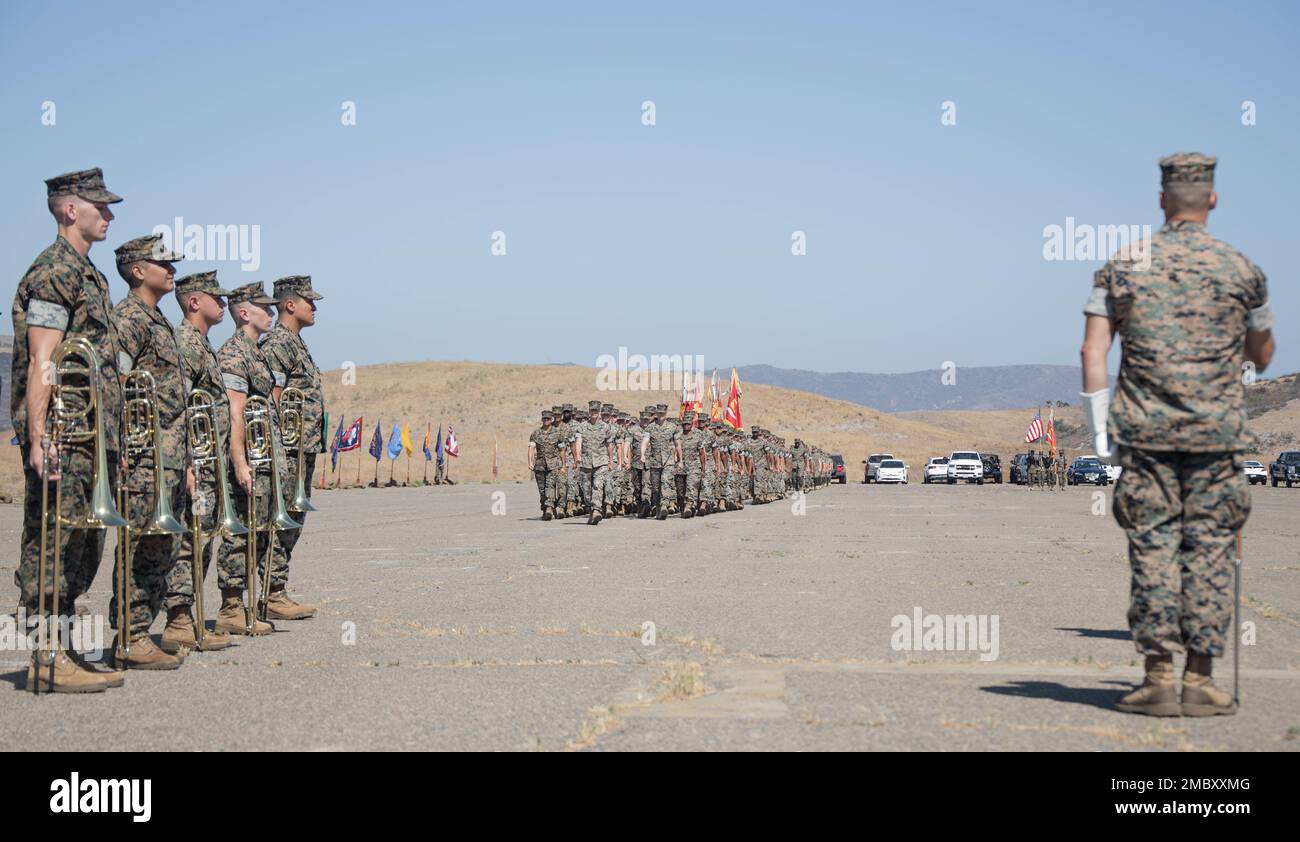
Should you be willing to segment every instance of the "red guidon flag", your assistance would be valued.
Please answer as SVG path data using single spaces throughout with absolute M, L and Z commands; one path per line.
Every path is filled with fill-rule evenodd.
M 730 389 L 723 418 L 724 422 L 735 429 L 743 429 L 743 424 L 741 416 L 739 399 L 742 393 L 740 388 L 740 384 L 736 370 L 732 368 Z
M 1045 439 L 1050 449 L 1051 455 L 1055 455 L 1057 451 L 1057 441 L 1054 426 L 1054 411 L 1049 409 L 1049 417 L 1046 429 Z

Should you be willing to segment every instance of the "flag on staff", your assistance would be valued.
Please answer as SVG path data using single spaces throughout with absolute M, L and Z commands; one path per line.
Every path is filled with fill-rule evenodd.
M 369 453 L 377 462 L 382 458 L 383 446 L 383 440 L 381 430 L 381 426 L 378 421 L 375 430 L 369 446 Z
M 443 448 L 442 431 L 441 425 L 440 425 L 435 443 L 436 461 L 438 465 L 442 465 L 444 460 L 443 454 L 444 450 Z
M 459 450 L 457 442 L 452 429 L 449 424 L 445 449 L 447 454 L 453 457 L 458 457 Z
M 1050 454 L 1054 456 L 1057 451 L 1057 441 L 1054 426 L 1054 410 L 1049 410 L 1049 417 L 1046 428 L 1046 441 L 1050 449 Z
M 387 444 L 387 454 L 390 460 L 395 460 L 402 451 L 401 431 L 398 424 L 395 421 Z
M 402 427 L 400 439 L 403 451 L 409 457 L 413 452 L 413 446 L 409 436 L 409 425 L 405 424 Z
M 363 423 L 363 417 L 358 417 L 343 433 L 337 444 L 337 449 L 339 453 L 360 449 L 360 437 L 362 433 Z
M 1043 426 L 1041 416 L 1041 411 L 1038 411 L 1028 427 L 1025 439 L 1025 443 L 1031 443 L 1040 439 L 1043 433 Z
M 715 367 L 712 375 L 711 384 L 711 402 L 710 421 L 720 421 L 723 417 L 723 409 L 720 397 L 717 371 Z
M 740 384 L 736 370 L 732 368 L 731 383 L 725 413 L 723 417 L 724 422 L 735 429 L 743 429 L 743 422 L 741 417 L 739 399 L 742 393 L 740 388 Z
M 339 425 L 336 431 L 330 446 L 331 462 L 331 470 L 337 470 L 338 453 L 341 440 L 344 433 L 344 424 L 342 416 L 340 416 Z
M 423 452 L 426 462 L 433 460 L 433 455 L 431 451 L 431 439 L 432 433 L 431 424 L 427 427 L 423 445 Z

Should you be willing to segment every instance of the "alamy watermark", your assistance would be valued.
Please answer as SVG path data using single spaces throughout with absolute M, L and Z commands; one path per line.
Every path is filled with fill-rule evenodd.
M 50 618 L 28 615 L 25 609 L 21 608 L 14 614 L 0 615 L 0 652 L 29 652 L 48 649 L 53 639 Z M 104 615 L 88 615 L 63 615 L 58 618 L 58 637 L 60 648 L 71 650 L 85 655 L 87 660 L 98 661 L 104 654 L 107 623 Z
M 1107 260 L 1117 256 L 1134 263 L 1138 269 L 1145 270 L 1151 267 L 1151 228 L 1150 224 L 1138 225 L 1095 225 L 1076 222 L 1074 217 L 1066 216 L 1065 225 L 1050 224 L 1043 228 L 1044 245 L 1042 249 L 1043 259 L 1050 261 L 1090 261 Z
M 661 355 L 629 354 L 627 346 L 619 346 L 617 355 L 603 354 L 597 357 L 595 364 L 599 371 L 596 378 L 596 388 L 600 391 L 638 391 L 681 390 L 684 385 L 689 389 L 694 389 L 696 395 L 704 395 L 704 360 L 702 355 L 679 354 Z
M 891 648 L 896 651 L 944 651 L 948 652 L 977 651 L 981 661 L 996 661 L 999 655 L 999 615 L 950 615 L 924 614 L 921 606 L 915 606 L 911 615 L 897 614 L 891 620 Z
M 211 225 L 185 224 L 183 218 L 178 216 L 174 218 L 172 227 L 162 224 L 154 226 L 151 233 L 163 235 L 158 248 L 162 251 L 180 252 L 186 260 L 219 261 L 239 261 L 241 270 L 247 272 L 257 271 L 260 267 L 260 225 L 254 224 Z

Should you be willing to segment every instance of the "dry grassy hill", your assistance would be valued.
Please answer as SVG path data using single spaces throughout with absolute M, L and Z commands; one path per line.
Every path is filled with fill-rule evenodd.
M 333 428 L 342 414 L 348 423 L 360 414 L 366 420 L 362 451 L 343 455 L 340 474 L 345 486 L 357 483 L 358 465 L 363 483 L 373 479 L 375 464 L 365 450 L 377 422 L 382 424 L 385 442 L 394 421 L 409 423 L 416 451 L 411 460 L 411 479 L 420 480 L 424 466 L 420 449 L 426 424 L 453 426 L 460 444 L 461 458 L 450 460 L 450 476 L 459 483 L 491 481 L 494 442 L 500 449 L 500 480 L 526 480 L 526 437 L 539 422 L 540 408 L 567 401 L 581 406 L 597 398 L 631 411 L 659 401 L 676 408 L 676 391 L 597 391 L 595 369 L 567 366 L 512 365 L 469 362 L 421 362 L 362 367 L 356 371 L 355 384 L 345 385 L 340 371 L 325 373 L 326 400 Z M 752 384 L 744 386 L 741 412 L 746 425 L 758 423 L 792 440 L 795 435 L 844 456 L 852 482 L 861 478 L 861 461 L 871 452 L 891 452 L 912 466 L 914 479 L 928 457 L 964 447 L 1009 456 L 1024 449 L 1023 435 L 1035 409 L 987 411 L 927 411 L 890 414 L 842 401 L 776 387 Z M 1253 418 L 1250 426 L 1264 437 L 1268 448 L 1260 456 L 1267 462 L 1281 446 L 1295 446 L 1300 428 L 1300 401 L 1292 401 Z M 1089 449 L 1081 412 L 1076 406 L 1055 409 L 1062 446 L 1073 455 Z M 22 490 L 17 447 L 0 447 L 0 489 L 16 497 Z M 396 478 L 405 479 L 406 460 L 398 459 Z M 379 473 L 386 482 L 390 465 L 385 458 Z M 328 468 L 328 454 L 321 459 L 320 469 Z

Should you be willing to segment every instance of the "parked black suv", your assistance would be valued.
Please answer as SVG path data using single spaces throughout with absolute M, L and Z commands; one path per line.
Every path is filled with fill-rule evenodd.
M 831 454 L 832 468 L 831 481 L 846 484 L 847 479 L 844 461 L 842 455 L 838 454 Z
M 1010 463 L 1008 482 L 1012 484 L 1026 484 L 1028 480 L 1027 473 L 1027 453 L 1020 453 L 1014 455 Z
M 981 454 L 980 458 L 983 468 L 983 481 L 997 484 L 1001 484 L 1003 480 L 1000 460 L 999 456 L 992 454 Z

